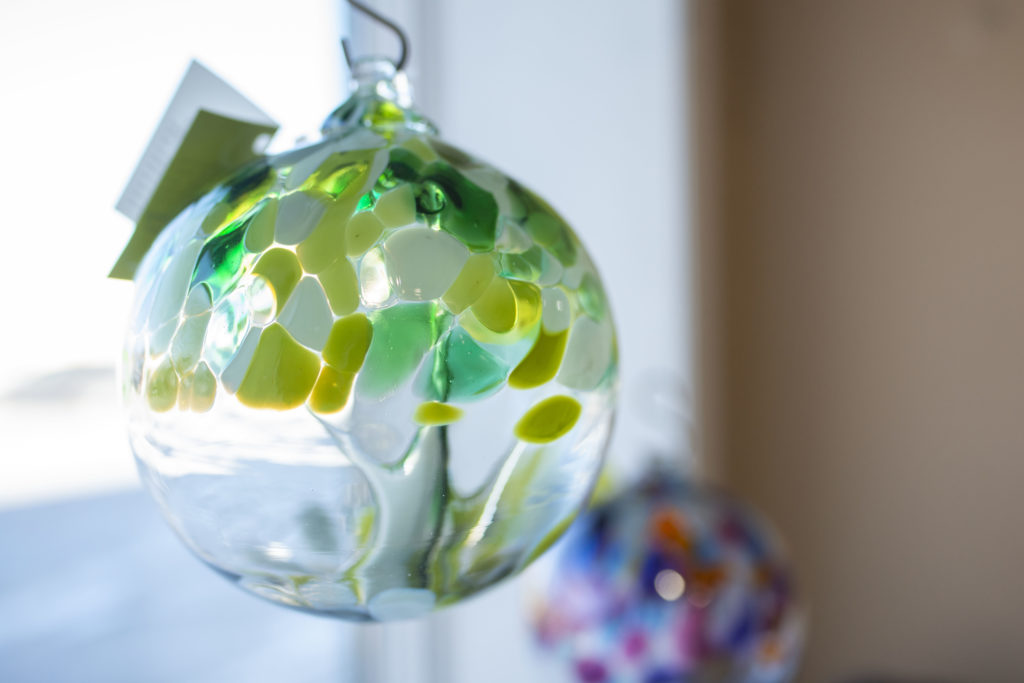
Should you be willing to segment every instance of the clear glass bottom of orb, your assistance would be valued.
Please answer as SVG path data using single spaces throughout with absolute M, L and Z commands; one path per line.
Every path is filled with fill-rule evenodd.
M 195 414 L 170 412 L 155 420 L 149 414 L 130 435 L 142 478 L 176 532 L 199 558 L 247 591 L 283 605 L 352 620 L 387 620 L 415 617 L 475 593 L 520 570 L 559 537 L 585 502 L 599 465 L 611 418 L 607 402 L 592 400 L 576 428 L 586 432 L 569 449 L 516 443 L 506 451 L 497 450 L 481 464 L 482 452 L 460 453 L 457 426 L 422 427 L 399 458 L 389 463 L 372 461 L 339 445 L 309 412 L 252 412 L 232 400 L 219 400 L 212 412 L 201 416 L 207 426 L 215 416 L 217 435 L 194 431 Z

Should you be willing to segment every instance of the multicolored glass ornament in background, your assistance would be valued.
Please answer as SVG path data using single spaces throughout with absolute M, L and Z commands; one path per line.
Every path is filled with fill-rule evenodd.
M 715 489 L 686 482 L 668 468 L 659 467 L 639 484 L 590 510 L 560 546 L 548 585 L 534 606 L 534 625 L 539 642 L 568 661 L 576 680 L 586 683 L 662 683 L 688 681 L 704 683 L 780 683 L 791 679 L 800 655 L 802 632 L 800 613 L 795 602 L 791 573 L 772 531 L 758 514 Z
M 474 593 L 523 568 L 562 534 L 586 500 L 600 465 L 612 419 L 616 377 L 616 335 L 602 284 L 590 258 L 572 230 L 542 198 L 494 168 L 441 141 L 432 125 L 411 108 L 406 80 L 385 60 L 356 63 L 357 92 L 325 121 L 323 141 L 249 166 L 192 204 L 164 230 L 135 275 L 138 289 L 124 356 L 123 386 L 133 448 L 144 480 L 179 535 L 201 558 L 246 589 L 280 603 L 348 618 L 381 620 L 414 616 Z

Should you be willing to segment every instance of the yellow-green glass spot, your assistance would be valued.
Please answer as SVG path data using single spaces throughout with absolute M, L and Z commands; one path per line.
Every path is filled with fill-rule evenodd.
M 318 277 L 326 295 L 331 309 L 335 315 L 347 315 L 355 310 L 359 304 L 359 282 L 355 271 L 350 261 L 346 258 L 340 258 L 319 274 Z
M 371 105 L 367 113 L 364 117 L 364 122 L 368 123 L 371 127 L 386 127 L 396 124 L 401 124 L 405 122 L 405 115 L 403 109 L 391 102 L 386 100 L 375 100 Z
M 539 321 L 542 313 L 542 302 L 540 290 L 537 286 L 531 283 L 514 280 L 509 280 L 516 302 L 516 317 L 515 326 L 520 330 L 527 330 Z
M 264 278 L 273 292 L 278 311 L 282 308 L 302 275 L 302 270 L 294 253 L 284 248 L 274 248 L 264 253 L 258 260 L 253 269 L 253 273 Z
M 364 163 L 357 163 L 344 168 L 337 171 L 329 178 L 322 183 L 320 187 L 324 192 L 336 199 L 346 194 L 359 187 L 365 179 L 366 172 L 368 169 L 368 164 Z
M 583 275 L 578 292 L 579 300 L 583 309 L 588 315 L 596 320 L 602 320 L 606 313 L 607 309 L 607 304 L 604 292 L 596 276 L 592 272 L 588 272 Z
M 321 370 L 309 400 L 310 408 L 317 413 L 327 414 L 338 412 L 347 404 L 356 375 L 354 372 L 338 370 L 330 366 L 324 366 Z
M 368 547 L 372 536 L 376 516 L 375 512 L 376 506 L 367 506 L 358 516 L 355 527 L 355 532 L 357 547 Z
M 504 333 L 512 330 L 516 321 L 516 298 L 510 282 L 503 278 L 495 277 L 470 309 L 482 325 L 492 331 L 498 333 Z
M 531 283 L 495 277 L 483 294 L 470 308 L 462 319 L 462 324 L 477 340 L 506 345 L 516 343 L 533 330 L 540 319 L 541 311 L 541 300 L 539 288 Z M 515 335 L 508 335 L 514 331 Z
M 187 318 L 181 323 L 171 342 L 170 351 L 171 360 L 178 372 L 184 373 L 193 369 L 199 361 L 202 351 L 207 326 L 212 314 L 208 311 L 199 315 Z
M 361 393 L 371 398 L 380 398 L 390 394 L 412 375 L 427 352 L 450 326 L 452 317 L 434 302 L 395 305 L 376 311 L 370 316 L 373 327 L 373 337 L 357 387 Z
M 343 197 L 353 197 L 365 184 L 372 159 L 373 151 L 359 151 L 336 153 L 327 158 L 321 165 L 302 185 L 302 190 L 317 190 L 326 194 L 336 200 Z
M 235 220 L 204 244 L 197 260 L 192 277 L 192 285 L 204 282 L 209 286 L 214 300 L 218 299 L 235 285 L 243 274 L 247 253 L 243 243 L 248 223 L 251 218 Z
M 283 327 L 275 323 L 263 330 L 248 368 L 237 393 L 238 399 L 245 405 L 256 408 L 289 409 L 302 405 L 310 394 L 320 370 L 320 361 L 317 355 L 294 340 Z
M 433 401 L 420 404 L 417 408 L 414 414 L 414 420 L 418 423 L 426 426 L 451 424 L 459 420 L 463 416 L 463 412 L 460 408 L 444 403 Z
M 348 223 L 352 216 L 356 203 L 349 198 L 332 205 L 325 213 L 312 233 L 296 247 L 296 253 L 305 272 L 317 274 L 346 254 L 346 233 Z
M 215 398 L 217 385 L 215 376 L 205 362 L 200 362 L 196 369 L 192 378 L 190 407 L 195 412 L 206 412 L 212 408 Z
M 151 409 L 158 412 L 165 412 L 174 407 L 177 399 L 179 380 L 169 358 L 164 358 L 152 371 L 146 384 L 146 395 L 148 403 Z
M 415 200 L 412 185 L 404 184 L 382 194 L 377 200 L 373 212 L 380 220 L 386 228 L 402 227 L 416 222 L 416 211 Z
M 495 269 L 492 257 L 487 254 L 472 254 L 465 263 L 456 279 L 442 297 L 443 301 L 451 312 L 458 314 L 473 304 L 483 293 L 491 283 L 495 275 Z
M 549 334 L 542 330 L 530 352 L 512 372 L 509 377 L 508 384 L 517 389 L 528 389 L 542 385 L 554 378 L 562 361 L 569 331 L 565 330 L 554 334 Z
M 249 252 L 259 253 L 265 250 L 272 244 L 277 216 L 278 199 L 271 197 L 263 200 L 257 207 L 247 226 L 244 242 L 245 247 Z
M 375 244 L 382 234 L 384 227 L 380 220 L 373 212 L 362 211 L 355 214 L 348 222 L 346 228 L 345 239 L 346 251 L 349 256 L 356 257 L 361 256 Z
M 577 400 L 571 397 L 563 395 L 556 395 L 541 401 L 528 410 L 515 426 L 514 433 L 520 440 L 531 443 L 549 443 L 556 440 L 570 431 L 576 423 L 581 413 L 581 406 Z
M 362 366 L 373 336 L 373 328 L 370 322 L 364 314 L 359 313 L 338 319 L 333 325 L 322 353 L 323 359 L 339 371 L 358 372 Z

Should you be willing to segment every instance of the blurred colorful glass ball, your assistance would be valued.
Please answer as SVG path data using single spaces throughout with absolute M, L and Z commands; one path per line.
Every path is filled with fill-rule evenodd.
M 534 627 L 541 645 L 566 659 L 578 681 L 589 683 L 661 683 L 678 682 L 781 683 L 792 679 L 800 656 L 803 630 L 791 572 L 776 534 L 761 515 L 718 490 L 689 482 L 665 470 L 657 470 L 637 485 L 592 509 L 575 527 L 560 548 L 549 583 L 534 608 Z

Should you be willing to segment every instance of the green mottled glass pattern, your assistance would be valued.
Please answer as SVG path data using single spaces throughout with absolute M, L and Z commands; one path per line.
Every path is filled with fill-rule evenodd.
M 250 591 L 280 603 L 351 619 L 383 620 L 414 616 L 470 595 L 521 569 L 557 537 L 586 501 L 611 427 L 616 380 L 616 332 L 599 276 L 574 232 L 544 200 L 485 163 L 444 143 L 406 101 L 402 78 L 376 63 L 365 68 L 356 93 L 327 120 L 322 141 L 245 168 L 190 206 L 164 230 L 136 273 L 137 299 L 126 345 L 124 387 L 132 443 L 144 479 L 180 535 L 199 556 Z

